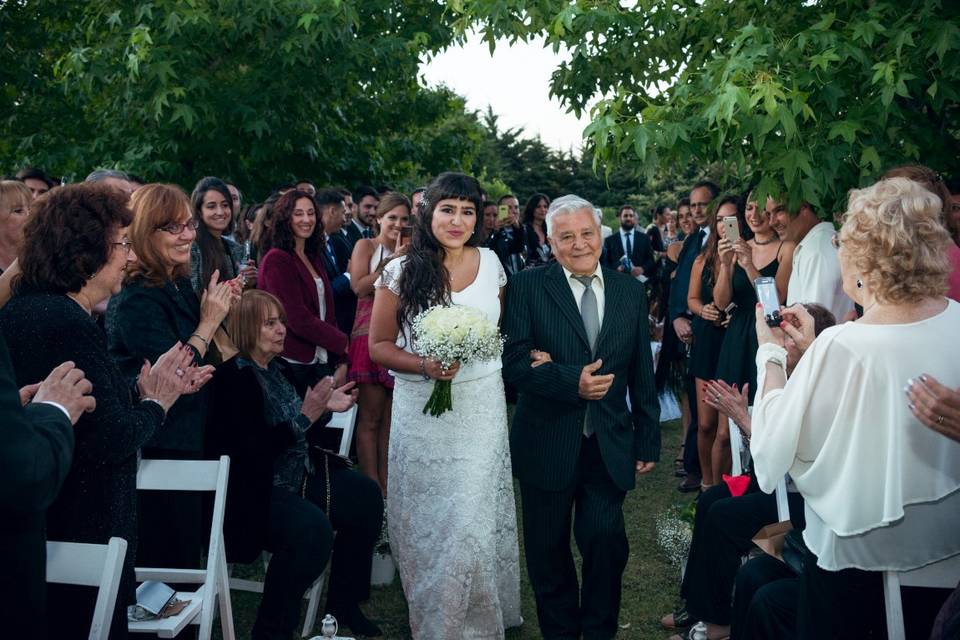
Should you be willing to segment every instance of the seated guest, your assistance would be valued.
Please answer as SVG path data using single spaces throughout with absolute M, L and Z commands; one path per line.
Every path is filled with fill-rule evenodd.
M 916 182 L 892 177 L 865 189 L 851 191 L 838 244 L 844 291 L 865 310 L 862 319 L 829 329 L 814 341 L 811 329 L 804 324 L 798 345 L 807 352 L 787 384 L 783 369 L 785 355 L 782 331 L 768 328 L 759 309 L 757 315 L 759 389 L 753 414 L 752 451 L 758 483 L 769 492 L 788 471 L 805 501 L 806 528 L 802 537 L 808 549 L 800 577 L 797 631 L 798 638 L 862 638 L 873 625 L 875 633 L 884 634 L 881 570 L 910 570 L 960 553 L 960 445 L 918 425 L 907 401 L 897 390 L 925 371 L 950 388 L 960 386 L 960 342 L 948 339 L 960 324 L 960 304 L 944 297 L 949 266 L 944 253 L 951 238 L 940 222 L 942 201 Z
M 341 385 L 346 380 L 348 336 L 337 327 L 332 287 L 321 259 L 323 234 L 314 198 L 305 192 L 293 190 L 281 196 L 274 206 L 269 243 L 272 247 L 262 259 L 258 287 L 275 295 L 282 302 L 286 314 L 288 331 L 282 356 L 291 366 L 287 368 L 292 382 L 301 396 L 324 376 L 333 375 Z
M 752 477 L 746 494 L 735 498 L 726 484 L 721 482 L 702 494 L 698 500 L 693 534 L 680 594 L 687 604 L 678 611 L 663 618 L 661 623 L 668 628 L 686 627 L 698 621 L 706 622 L 708 639 L 723 638 L 730 634 L 731 616 L 730 593 L 740 565 L 741 557 L 753 547 L 752 539 L 762 527 L 777 521 L 776 497 L 759 491 L 755 481 Z M 748 388 L 738 389 L 714 379 L 704 384 L 704 402 L 714 411 L 731 417 L 749 442 L 752 424 L 748 410 Z M 802 305 L 812 319 L 815 336 L 837 323 L 832 314 L 819 304 Z M 786 337 L 787 371 L 792 372 L 801 358 L 802 351 L 792 338 Z M 802 501 L 798 494 L 790 493 L 789 498 L 795 529 L 804 528 Z
M 212 373 L 212 367 L 193 367 L 191 351 L 179 343 L 174 344 L 151 366 L 139 360 L 137 382 L 125 377 L 109 355 L 104 334 L 90 315 L 97 304 L 119 291 L 128 265 L 137 259 L 127 233 L 132 216 L 124 196 L 104 185 L 81 184 L 62 187 L 38 200 L 25 230 L 20 262 L 22 273 L 12 300 L 0 311 L 0 328 L 10 348 L 10 357 L 20 385 L 36 382 L 63 361 L 73 361 L 91 383 L 97 408 L 77 421 L 74 462 L 59 495 L 47 512 L 47 537 L 52 540 L 106 544 L 113 535 L 129 542 L 110 637 L 126 637 L 126 606 L 134 602 L 134 561 L 137 555 L 137 508 L 136 477 L 139 449 L 163 428 L 164 417 L 181 394 L 197 392 Z M 87 637 L 96 597 L 96 589 L 57 585 L 49 588 L 51 612 L 74 623 L 57 629 L 53 637 Z
M 351 278 L 353 289 L 358 298 L 357 314 L 351 337 L 349 355 L 351 364 L 348 379 L 357 383 L 359 390 L 358 414 L 356 428 L 356 448 L 361 471 L 378 482 L 385 496 L 387 488 L 387 460 L 394 378 L 385 367 L 372 361 L 369 350 L 368 337 L 374 300 L 375 284 L 387 262 L 400 248 L 402 229 L 410 220 L 410 203 L 403 194 L 387 193 L 379 202 L 376 214 L 378 236 L 371 239 L 361 239 L 356 243 L 351 260 Z
M 43 380 L 18 389 L 6 342 L 0 336 L 0 414 L 4 427 L 0 432 L 0 523 L 0 545 L 8 551 L 4 570 L 0 575 L 0 617 L 4 622 L 4 631 L 12 637 L 46 637 L 45 537 L 44 532 L 45 512 L 56 497 L 70 469 L 74 445 L 73 425 L 84 412 L 93 410 L 96 401 L 89 394 L 92 386 L 73 362 L 60 364 Z
M 604 241 L 604 266 L 621 272 L 625 272 L 634 277 L 645 275 L 648 279 L 656 276 L 656 263 L 649 239 L 646 233 L 637 228 L 637 219 L 635 211 L 630 205 L 623 205 L 618 215 L 620 226 L 619 231 L 613 234 Z
M 151 184 L 137 190 L 129 201 L 134 215 L 128 235 L 137 259 L 127 269 L 127 277 L 122 291 L 112 298 L 106 314 L 106 326 L 110 352 L 129 382 L 137 377 L 144 360 L 154 361 L 158 356 L 178 344 L 188 346 L 195 365 L 211 364 L 214 336 L 239 292 L 234 290 L 236 281 L 217 282 L 220 274 L 213 272 L 206 290 L 199 299 L 190 282 L 190 252 L 198 227 L 185 192 L 175 185 Z M 150 491 L 140 495 L 138 562 L 143 566 L 194 568 L 200 566 L 203 538 L 201 500 L 199 496 L 175 492 Z M 146 459 L 200 459 L 202 451 L 207 394 L 202 392 L 180 398 L 170 409 L 162 429 L 155 432 L 143 446 L 142 457 Z
M 345 411 L 353 405 L 352 382 L 334 390 L 332 378 L 326 377 L 300 397 L 282 373 L 284 341 L 287 334 L 284 309 L 277 297 L 262 291 L 247 291 L 227 320 L 240 354 L 218 367 L 212 393 L 208 429 L 208 453 L 232 457 L 225 521 L 225 547 L 230 561 L 253 562 L 264 549 L 272 553 L 265 580 L 263 595 L 251 636 L 255 640 L 289 639 L 298 621 L 304 593 L 320 575 L 334 550 L 326 609 L 357 635 L 380 636 L 380 630 L 365 617 L 357 604 L 368 598 L 373 548 L 381 528 L 383 504 L 377 482 L 349 469 L 349 463 L 335 454 L 306 444 L 306 431 L 322 428 L 331 411 Z
M 0 184 L 0 273 L 6 271 L 14 262 L 21 247 L 23 234 L 22 229 L 29 217 L 32 200 L 31 192 L 22 182 L 11 180 L 2 180 Z
M 196 239 L 191 248 L 191 283 L 198 294 L 202 293 L 213 273 L 217 271 L 221 280 L 230 280 L 240 277 L 245 280 L 247 286 L 255 286 L 257 273 L 252 260 L 248 260 L 247 264 L 241 264 L 244 254 L 244 247 L 225 236 L 232 234 L 234 221 L 233 197 L 226 183 L 216 177 L 205 177 L 198 182 L 191 197 L 194 218 L 198 224 Z

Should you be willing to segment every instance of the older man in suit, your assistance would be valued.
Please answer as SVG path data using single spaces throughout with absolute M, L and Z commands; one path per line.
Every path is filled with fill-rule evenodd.
M 519 396 L 511 434 L 511 453 L 522 496 L 524 536 L 528 570 L 535 595 L 541 632 L 545 638 L 614 638 L 617 630 L 622 575 L 629 554 L 622 509 L 626 492 L 635 486 L 635 476 L 652 470 L 660 454 L 659 409 L 652 368 L 646 298 L 643 287 L 635 278 L 600 266 L 601 244 L 600 221 L 590 203 L 576 196 L 565 196 L 551 203 L 545 224 L 557 262 L 545 268 L 525 271 L 510 280 L 507 290 L 503 331 L 508 337 L 503 359 L 505 379 L 518 388 Z M 570 546 L 571 525 L 582 559 L 583 589 L 579 587 Z

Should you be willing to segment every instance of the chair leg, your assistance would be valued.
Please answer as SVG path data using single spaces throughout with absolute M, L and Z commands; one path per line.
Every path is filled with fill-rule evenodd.
M 235 635 L 234 622 L 232 616 L 232 603 L 230 591 L 230 583 L 225 556 L 225 551 L 221 544 L 220 551 L 220 560 L 218 564 L 218 601 L 222 636 L 223 640 L 235 640 Z
M 329 571 L 329 563 L 324 571 L 317 579 L 308 592 L 308 604 L 301 637 L 306 638 L 311 635 L 315 626 L 319 608 L 320 600 L 322 596 L 325 584 Z

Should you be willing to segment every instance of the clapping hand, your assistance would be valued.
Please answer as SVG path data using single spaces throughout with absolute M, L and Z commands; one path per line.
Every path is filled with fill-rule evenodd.
M 219 281 L 219 270 L 215 270 L 212 274 L 207 287 L 201 297 L 201 321 L 207 321 L 216 326 L 220 325 L 229 311 L 232 305 L 239 296 L 240 281 L 236 279 L 222 282 Z
M 355 405 L 358 393 L 355 382 L 349 382 L 333 389 L 326 406 L 327 409 L 334 412 L 345 412 Z
M 332 376 L 326 376 L 316 383 L 314 386 L 307 389 L 301 408 L 301 413 L 309 419 L 311 424 L 317 421 L 327 409 L 328 404 L 330 401 L 334 391 L 334 380 Z
M 725 414 L 734 421 L 744 434 L 750 436 L 750 427 L 751 421 L 747 409 L 749 402 L 749 383 L 744 384 L 743 389 L 738 389 L 737 385 L 732 386 L 721 380 L 712 380 L 705 382 L 703 389 L 705 402 L 711 407 Z
M 90 394 L 94 386 L 85 376 L 84 372 L 71 361 L 67 361 L 55 368 L 37 387 L 33 394 L 33 402 L 52 402 L 64 407 L 69 414 L 71 423 L 75 425 L 82 413 L 95 411 L 97 401 Z
M 214 368 L 210 365 L 198 367 L 193 364 L 194 350 L 178 341 L 171 349 L 161 355 L 153 365 L 145 360 L 138 378 L 138 389 L 141 398 L 155 400 L 159 402 L 167 412 L 181 395 L 196 392 L 212 378 Z

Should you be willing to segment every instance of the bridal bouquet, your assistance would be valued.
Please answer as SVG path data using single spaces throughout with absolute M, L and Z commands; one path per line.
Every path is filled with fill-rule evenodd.
M 412 324 L 412 330 L 417 353 L 421 356 L 439 361 L 445 369 L 458 361 L 463 364 L 493 360 L 501 356 L 504 342 L 496 324 L 480 311 L 472 307 L 456 306 L 435 306 L 425 310 L 416 316 Z M 438 380 L 422 413 L 437 417 L 452 408 L 452 381 Z

